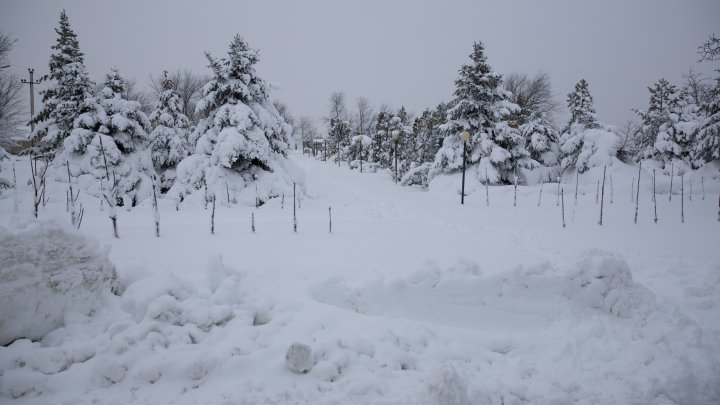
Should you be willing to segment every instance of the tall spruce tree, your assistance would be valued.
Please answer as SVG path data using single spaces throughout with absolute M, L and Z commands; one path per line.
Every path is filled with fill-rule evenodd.
M 60 15 L 59 26 L 55 30 L 58 35 L 56 42 L 51 48 L 54 52 L 50 56 L 48 79 L 55 81 L 42 91 L 43 108 L 32 119 L 37 126 L 31 138 L 41 142 L 40 148 L 45 151 L 54 152 L 59 148 L 75 127 L 76 120 L 84 113 L 92 112 L 97 106 L 87 100 L 93 97 L 92 91 L 94 84 L 89 77 L 84 64 L 84 55 L 80 50 L 77 36 L 71 28 L 66 12 L 63 10 Z
M 350 144 L 351 126 L 349 121 L 341 117 L 337 117 L 330 120 L 328 136 L 328 150 L 335 155 L 335 162 L 348 158 L 348 155 Z
M 167 189 L 172 186 L 175 176 L 174 168 L 183 159 L 189 155 L 190 151 L 189 135 L 190 127 L 190 120 L 182 112 L 182 103 L 179 95 L 165 72 L 165 78 L 162 84 L 163 90 L 158 100 L 157 107 L 151 114 L 149 118 L 155 127 L 150 135 L 150 147 L 152 159 L 156 170 L 160 175 L 161 189 Z
M 250 48 L 243 38 L 236 34 L 230 45 L 227 58 L 216 59 L 206 52 L 214 78 L 202 89 L 203 97 L 198 104 L 197 110 L 211 110 L 210 117 L 198 126 L 200 137 L 197 148 L 212 157 L 213 163 L 241 172 L 247 170 L 256 170 L 273 171 L 273 154 L 286 157 L 288 147 L 287 143 L 290 129 L 270 101 L 267 85 L 255 72 L 255 64 L 259 62 L 258 52 Z
M 438 151 L 431 175 L 455 171 L 461 168 L 463 163 L 463 142 L 458 135 L 463 131 L 468 131 L 471 135 L 467 145 L 467 165 L 473 165 L 480 162 L 483 168 L 490 168 L 491 181 L 508 183 L 512 182 L 518 167 L 532 166 L 528 153 L 524 146 L 524 140 L 518 131 L 500 121 L 510 114 L 518 111 L 519 107 L 510 101 L 510 93 L 502 88 L 502 76 L 491 69 L 487 62 L 482 42 L 475 42 L 470 56 L 472 63 L 461 66 L 459 77 L 455 82 L 453 106 L 448 112 L 447 128 L 449 135 L 444 139 L 442 148 Z M 477 175 L 485 178 L 484 170 Z
M 641 152 L 641 157 L 648 157 L 653 154 L 652 150 L 661 127 L 671 121 L 670 115 L 677 107 L 678 100 L 676 87 L 662 77 L 653 87 L 647 87 L 650 93 L 648 109 L 646 111 L 634 110 L 642 120 L 642 125 L 635 137 L 634 142 L 634 147 Z
M 576 85 L 574 91 L 568 94 L 567 99 L 567 103 L 571 116 L 569 121 L 560 139 L 560 150 L 561 166 L 563 170 L 574 167 L 581 173 L 589 169 L 584 161 L 579 161 L 580 155 L 584 148 L 585 138 L 588 129 L 595 129 L 601 127 L 597 120 L 592 97 L 590 93 L 588 84 L 585 79 L 581 79 Z
M 141 199 L 149 196 L 151 180 L 150 179 L 154 172 L 153 166 L 147 149 L 148 139 L 147 131 L 150 125 L 148 118 L 141 110 L 140 102 L 123 99 L 126 92 L 126 82 L 117 69 L 113 68 L 105 77 L 104 86 L 97 97 L 97 102 L 103 109 L 95 114 L 89 113 L 78 121 L 98 125 L 83 155 L 89 165 L 84 165 L 86 170 L 97 178 L 106 180 L 109 174 L 116 189 L 115 193 L 128 207 L 136 205 Z M 65 143 L 80 144 L 91 130 L 91 124 L 88 128 L 76 128 Z M 139 195 L 143 184 L 147 185 L 143 195 Z
M 186 195 L 194 190 L 208 188 L 211 194 L 229 193 L 231 189 L 241 193 L 252 183 L 273 173 L 279 176 L 273 184 L 266 183 L 258 190 L 259 198 L 263 200 L 279 195 L 292 181 L 284 166 L 291 129 L 270 101 L 268 85 L 256 74 L 255 67 L 259 60 L 258 52 L 250 48 L 241 36 L 236 35 L 230 43 L 227 58 L 217 59 L 206 53 L 213 77 L 202 89 L 203 98 L 197 103 L 196 111 L 205 111 L 209 117 L 199 122 L 191 140 L 197 139 L 195 153 L 182 161 L 177 168 L 176 190 L 178 194 Z M 241 198 L 247 204 L 251 192 L 247 191 Z
M 375 122 L 372 140 L 372 146 L 371 161 L 380 165 L 378 166 L 385 168 L 390 166 L 390 156 L 387 148 L 390 142 L 390 123 L 391 115 L 384 111 L 379 112 Z

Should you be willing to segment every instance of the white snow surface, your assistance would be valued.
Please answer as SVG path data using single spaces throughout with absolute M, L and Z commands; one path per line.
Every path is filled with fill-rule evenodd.
M 62 325 L 66 316 L 86 315 L 97 308 L 103 292 L 110 293 L 117 275 L 114 266 L 109 262 L 106 251 L 101 250 L 96 241 L 78 233 L 67 224 L 54 221 L 34 221 L 16 229 L 0 228 L 0 312 L 0 344 L 6 345 L 19 338 L 39 339 Z
M 606 183 L 603 226 L 599 226 L 595 193 L 602 166 L 581 174 L 576 205 L 574 199 L 575 177 L 562 179 L 566 225 L 563 229 L 556 183 L 545 184 L 540 207 L 538 203 L 540 186 L 518 186 L 517 206 L 513 206 L 513 186 L 490 186 L 487 207 L 483 173 L 467 177 L 465 205 L 460 205 L 460 174 L 436 176 L 428 189 L 396 186 L 387 172 L 363 173 L 291 153 L 289 165 L 305 174 L 296 206 L 298 232 L 293 232 L 293 195 L 270 199 L 259 210 L 241 203 L 217 205 L 214 236 L 209 233 L 210 212 L 200 201 L 186 200 L 176 212 L 173 198 L 160 198 L 161 238 L 155 238 L 151 200 L 118 215 L 120 239 L 113 239 L 111 225 L 97 198 L 81 193 L 85 216 L 80 232 L 106 246 L 124 290 L 120 295 L 100 294 L 93 311 L 67 312 L 62 323 L 34 337 L 0 347 L 0 403 L 25 404 L 527 404 L 715 404 L 720 402 L 720 254 L 717 248 L 720 165 L 714 164 L 684 176 L 694 185 L 690 201 L 688 183 L 684 189 L 684 223 L 680 222 L 681 192 L 676 175 L 672 201 L 668 200 L 670 177 L 657 174 L 657 224 L 653 223 L 652 174 L 643 164 L 637 225 L 629 192 L 638 168 L 615 161 L 607 168 L 614 184 Z M 41 223 L 30 219 L 32 192 L 22 157 L 1 162 L 4 171 L 16 160 L 21 211 L 14 213 L 12 193 L 0 196 L 2 235 L 22 235 L 29 240 L 46 228 L 44 220 L 68 221 L 62 172 L 49 175 L 47 206 L 40 208 Z M 27 269 L 60 264 L 49 259 L 19 264 Z M 19 322 L 2 307 L 0 322 Z M 24 310 L 31 311 L 40 297 L 27 297 Z M 332 207 L 332 233 L 328 232 L 328 207 Z M 12 248 L 1 238 L 0 252 Z M 3 279 L 0 289 L 15 289 Z M 249 229 L 252 214 L 257 232 Z

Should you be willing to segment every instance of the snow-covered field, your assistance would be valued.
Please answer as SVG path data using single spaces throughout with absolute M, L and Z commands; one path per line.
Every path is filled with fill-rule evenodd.
M 638 222 L 634 225 L 635 205 L 631 200 L 631 180 L 638 170 L 617 161 L 607 170 L 613 175 L 612 204 L 607 184 L 602 228 L 598 223 L 599 206 L 595 200 L 597 167 L 581 177 L 578 202 L 574 204 L 575 178 L 563 179 L 566 228 L 561 226 L 561 209 L 556 203 L 557 184 L 546 184 L 538 207 L 539 186 L 518 188 L 517 206 L 513 206 L 513 187 L 490 187 L 487 207 L 484 186 L 470 183 L 464 207 L 459 204 L 460 175 L 437 178 L 429 191 L 394 185 L 388 173 L 362 173 L 295 154 L 291 156 L 305 171 L 306 182 L 297 212 L 299 232 L 293 233 L 291 195 L 258 208 L 217 203 L 215 235 L 210 235 L 210 211 L 189 203 L 176 212 L 174 200 L 160 200 L 161 238 L 155 238 L 150 200 L 130 211 L 119 209 L 119 239 L 113 239 L 110 222 L 97 199 L 81 193 L 86 212 L 80 232 L 100 242 L 72 245 L 102 255 L 102 246 L 109 245 L 109 260 L 116 266 L 121 295 L 112 295 L 107 287 L 89 311 L 65 311 L 63 325 L 36 341 L 21 339 L 0 348 L 0 402 L 23 404 L 526 404 L 715 404 L 720 402 L 720 262 L 718 209 L 719 173 L 715 165 L 693 175 L 692 201 L 686 176 L 683 224 L 678 178 L 669 202 L 669 177 L 658 175 L 658 224 L 653 223 L 650 171 L 642 174 Z M 5 190 L 0 197 L 1 276 L 17 270 L 9 240 L 31 241 L 59 226 L 46 221 L 69 222 L 62 171 L 53 172 L 48 189 L 49 203 L 40 210 L 41 223 L 30 224 L 32 192 L 27 161 L 17 157 L 19 209 L 14 213 L 14 190 Z M 293 344 L 293 365 L 307 374 L 288 369 L 285 356 Z M 10 161 L 5 160 L 1 176 L 11 176 Z M 328 233 L 328 209 L 332 206 L 332 233 Z M 3 294 L 16 291 L 5 281 Z M 255 217 L 256 233 L 251 233 L 251 213 Z M 44 307 L 25 296 L 28 306 Z M 26 315 L 41 325 L 50 321 Z M 28 250 L 45 248 L 29 242 Z M 9 311 L 0 309 L 5 323 Z

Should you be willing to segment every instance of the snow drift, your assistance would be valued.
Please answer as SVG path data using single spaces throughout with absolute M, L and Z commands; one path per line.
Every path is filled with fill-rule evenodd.
M 63 325 L 65 317 L 73 313 L 87 314 L 97 305 L 99 295 L 115 286 L 117 277 L 114 265 L 108 260 L 107 251 L 102 250 L 95 241 L 83 236 L 68 226 L 56 222 L 34 221 L 12 231 L 0 227 L 0 310 L 0 346 L 20 338 L 39 339 L 49 332 Z

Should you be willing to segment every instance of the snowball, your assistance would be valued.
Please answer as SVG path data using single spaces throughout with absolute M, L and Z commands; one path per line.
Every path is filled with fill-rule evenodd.
M 314 367 L 314 360 L 311 348 L 305 344 L 297 343 L 293 343 L 288 349 L 286 356 L 286 367 L 292 371 L 298 373 L 307 373 Z
M 68 315 L 77 312 L 86 314 L 96 307 L 101 292 L 116 287 L 116 269 L 109 260 L 106 251 L 101 250 L 97 243 L 82 235 L 68 225 L 47 221 L 33 221 L 14 231 L 0 227 L 0 321 L 0 346 L 19 338 L 39 339 L 49 332 L 61 326 Z

